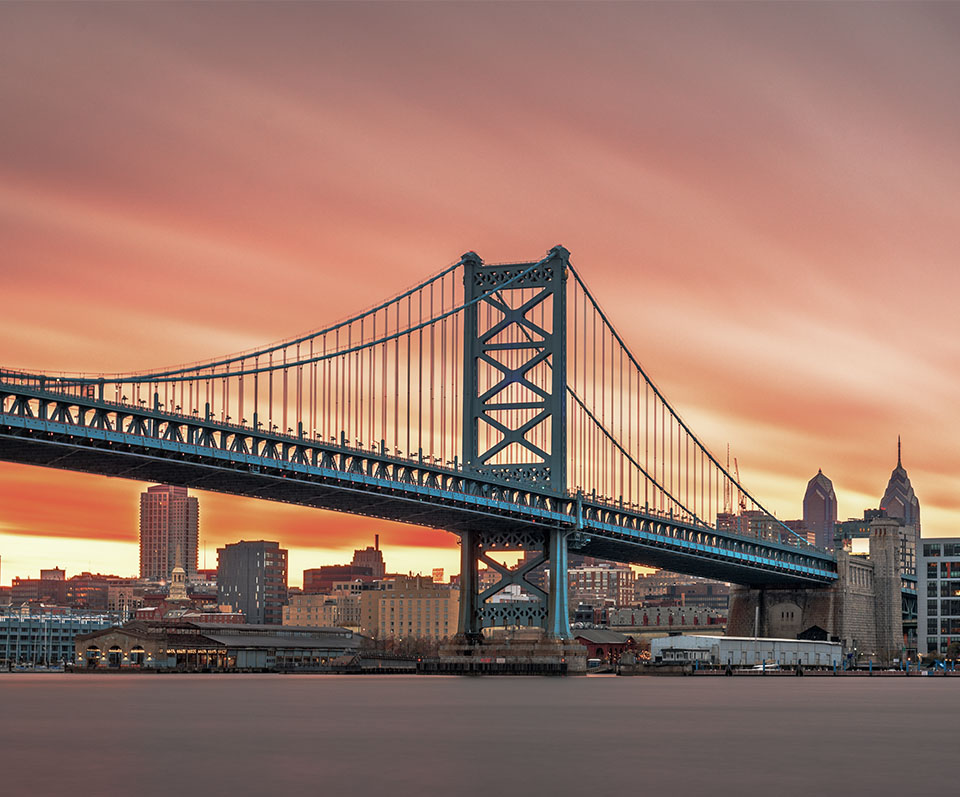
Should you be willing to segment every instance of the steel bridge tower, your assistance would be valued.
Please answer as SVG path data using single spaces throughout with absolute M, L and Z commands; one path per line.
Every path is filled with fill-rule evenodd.
M 554 495 L 562 495 L 567 489 L 566 358 L 566 283 L 569 251 L 558 245 L 529 274 L 513 279 L 532 263 L 486 265 L 474 251 L 463 255 L 464 304 L 463 443 L 464 468 L 497 481 L 520 484 Z M 479 641 L 484 626 L 523 625 L 544 627 L 549 638 L 569 638 L 567 583 L 567 529 L 502 533 L 462 531 L 459 633 L 472 642 Z M 511 571 L 488 555 L 492 550 L 539 551 L 539 555 Z M 486 600 L 513 583 L 540 599 L 524 603 L 488 604 Z M 479 592 L 478 562 L 483 561 L 502 576 L 497 584 Z M 550 588 L 549 594 L 526 579 L 527 574 L 546 562 L 549 566 Z

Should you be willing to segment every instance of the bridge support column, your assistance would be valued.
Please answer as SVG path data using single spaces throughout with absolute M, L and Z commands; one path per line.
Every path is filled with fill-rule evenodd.
M 461 556 L 459 621 L 458 626 L 458 635 L 471 643 L 480 641 L 482 635 L 478 613 L 478 562 L 479 534 L 474 531 L 463 531 L 460 536 Z
M 557 639 L 568 639 L 570 635 L 568 601 L 568 552 L 567 541 L 569 532 L 559 529 L 549 531 L 549 565 L 550 589 L 548 600 L 547 626 L 546 631 L 548 636 Z

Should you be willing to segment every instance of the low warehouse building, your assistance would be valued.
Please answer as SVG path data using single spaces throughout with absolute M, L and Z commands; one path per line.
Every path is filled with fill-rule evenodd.
M 829 667 L 840 666 L 842 658 L 842 645 L 836 642 L 769 638 L 680 635 L 651 639 L 651 661 L 666 663 L 695 663 L 740 667 L 764 665 L 792 666 L 796 665 Z
M 150 622 L 134 621 L 122 626 L 79 636 L 75 639 L 75 667 L 88 669 L 225 670 L 277 670 L 318 669 L 345 655 L 352 655 L 359 651 L 362 637 L 343 628 L 304 628 L 288 626 L 247 624 L 226 626 L 218 623 Z

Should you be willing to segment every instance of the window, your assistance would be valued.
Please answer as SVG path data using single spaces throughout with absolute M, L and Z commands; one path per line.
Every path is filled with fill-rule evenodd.
M 948 580 L 940 582 L 940 597 L 960 597 L 960 580 Z M 932 585 L 928 581 L 928 588 Z
M 926 557 L 939 557 L 941 554 L 941 544 L 923 544 L 923 555 Z
M 937 617 L 939 612 L 938 611 L 938 600 L 928 600 L 927 605 L 927 613 L 928 617 Z
M 960 616 L 960 599 L 941 600 L 941 614 L 949 616 Z

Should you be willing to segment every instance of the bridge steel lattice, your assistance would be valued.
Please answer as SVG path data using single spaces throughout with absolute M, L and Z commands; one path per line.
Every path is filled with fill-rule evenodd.
M 171 484 L 383 518 L 450 531 L 461 539 L 461 634 L 474 639 L 488 626 L 539 625 L 555 638 L 569 635 L 566 581 L 569 551 L 620 562 L 642 564 L 754 586 L 822 586 L 836 581 L 836 560 L 777 521 L 702 444 L 647 375 L 571 264 L 567 250 L 557 246 L 536 262 L 487 265 L 473 252 L 413 288 L 332 326 L 256 350 L 174 368 L 125 374 L 54 374 L 0 368 L 0 456 L 2 460 Z M 509 549 L 535 552 L 516 568 L 505 567 L 493 554 Z M 500 583 L 480 591 L 480 562 L 500 574 Z M 514 584 L 528 600 L 499 603 L 489 599 Z M 531 582 L 531 570 L 547 565 L 549 588 Z

